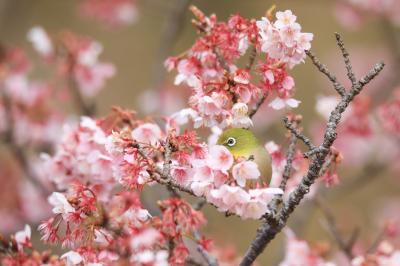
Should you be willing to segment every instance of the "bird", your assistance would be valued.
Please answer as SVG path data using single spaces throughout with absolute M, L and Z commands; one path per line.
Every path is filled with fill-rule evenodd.
M 260 142 L 253 132 L 247 129 L 239 128 L 229 128 L 224 130 L 217 140 L 217 144 L 224 146 L 228 149 L 235 159 L 242 157 L 252 160 L 256 163 L 261 174 L 261 180 L 267 182 L 267 185 L 271 179 L 272 173 L 271 157 L 270 155 Z

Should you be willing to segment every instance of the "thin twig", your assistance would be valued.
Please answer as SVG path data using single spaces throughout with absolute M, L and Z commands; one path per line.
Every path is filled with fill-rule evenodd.
M 217 266 L 219 265 L 217 259 L 213 256 L 206 250 L 205 250 L 203 246 L 199 244 L 197 244 L 197 249 L 203 258 L 206 262 L 208 266 Z M 200 241 L 201 240 L 201 236 L 199 232 L 195 230 L 193 234 L 196 241 Z
M 85 100 L 77 83 L 74 77 L 74 70 L 76 66 L 76 64 L 74 56 L 68 52 L 67 51 L 66 55 L 69 65 L 68 73 L 66 82 L 69 89 L 72 94 L 73 98 L 74 101 L 73 101 L 76 107 L 82 115 L 88 116 L 91 117 L 95 115 L 97 111 L 97 107 L 94 101 Z
M 201 199 L 199 200 L 195 203 L 192 206 L 193 209 L 197 210 L 201 210 L 207 202 L 205 199 Z
M 164 177 L 161 169 L 156 169 L 156 171 L 158 174 L 158 176 L 153 174 L 152 176 L 151 174 L 151 179 L 156 182 L 160 184 L 165 185 L 178 190 L 189 194 L 196 197 L 195 193 L 189 188 L 182 186 L 174 182 L 173 181 L 171 175 L 165 176 Z
M 295 153 L 297 138 L 294 134 L 291 134 L 289 144 L 286 155 L 286 162 L 282 176 L 282 179 L 280 184 L 279 187 L 283 191 L 285 191 L 286 187 L 286 185 L 290 177 L 291 173 L 292 166 L 293 160 Z M 273 211 L 277 209 L 277 205 L 281 202 L 283 194 L 277 194 L 273 199 L 268 206 L 269 209 Z
M 343 97 L 344 96 L 346 92 L 344 86 L 338 82 L 337 77 L 328 70 L 327 66 L 321 63 L 320 62 L 318 58 L 310 51 L 306 51 L 307 56 L 311 59 L 313 63 L 317 68 L 320 72 L 327 76 L 328 78 L 332 83 L 334 88 L 338 93 L 340 95 Z
M 203 266 L 203 264 L 198 262 L 193 258 L 192 257 L 188 257 L 186 260 L 186 264 L 184 265 L 193 266 Z
M 228 65 L 224 58 L 219 51 L 217 47 L 213 47 L 213 49 L 212 50 L 216 57 L 218 62 L 224 70 L 228 73 L 230 73 L 230 70 Z
M 167 138 L 163 145 L 164 149 L 164 161 L 163 165 L 162 176 L 166 177 L 167 176 L 170 174 L 171 164 L 171 153 L 172 153 L 170 144 L 168 138 Z
M 285 226 L 289 217 L 307 193 L 309 192 L 312 185 L 318 177 L 323 166 L 327 159 L 330 149 L 337 137 L 337 127 L 345 110 L 356 95 L 360 93 L 364 86 L 380 73 L 384 66 L 383 62 L 375 65 L 371 71 L 361 79 L 353 84 L 353 82 L 350 91 L 344 95 L 331 113 L 325 131 L 323 142 L 319 147 L 319 151 L 312 158 L 307 172 L 303 177 L 300 183 L 289 196 L 288 200 L 284 202 L 283 206 L 278 213 L 277 219 L 270 222 L 264 223 L 260 226 L 255 238 L 248 249 L 239 266 L 250 266 L 263 251 L 270 242 Z M 339 37 L 338 44 L 340 48 L 344 47 L 343 43 Z M 350 61 L 345 58 L 344 59 L 346 66 L 350 65 Z M 308 147 L 315 147 L 310 141 Z M 304 141 L 304 137 L 299 138 Z M 295 134 L 296 131 L 290 130 Z
M 92 117 L 96 114 L 96 106 L 94 102 L 88 102 L 88 100 L 84 100 L 76 82 L 75 81 L 73 77 L 69 77 L 69 87 L 74 99 L 74 102 L 76 107 L 82 115 Z
M 339 47 L 342 53 L 347 72 L 347 75 L 352 84 L 352 86 L 355 86 L 357 82 L 350 60 L 350 56 L 347 50 L 344 45 L 343 41 L 340 34 L 339 33 L 335 33 L 336 40 Z
M 366 253 L 369 254 L 373 253 L 377 248 L 382 240 L 384 238 L 385 234 L 384 230 L 381 230 L 375 238 L 370 246 L 367 250 Z
M 246 70 L 250 71 L 252 68 L 255 62 L 255 60 L 257 55 L 257 51 L 255 46 L 253 45 L 251 45 L 250 53 L 248 62 L 246 66 Z
M 330 154 L 330 156 L 328 156 L 326 160 L 322 166 L 321 170 L 320 171 L 319 176 L 324 176 L 330 167 L 333 161 L 334 162 L 336 160 L 337 156 L 337 154 Z
M 353 259 L 352 248 L 356 238 L 357 234 L 353 234 L 353 237 L 349 239 L 351 240 L 349 241 L 345 241 L 342 236 L 337 226 L 336 220 L 333 214 L 333 213 L 321 197 L 317 196 L 314 198 L 314 202 L 319 208 L 323 214 L 327 222 L 327 229 L 328 229 L 338 245 L 340 249 L 346 256 L 349 260 L 350 261 Z M 358 230 L 354 231 L 357 232 Z
M 163 146 L 164 148 L 164 160 L 162 172 L 162 177 L 166 177 L 170 176 L 171 168 L 171 153 L 172 155 L 171 145 L 168 138 L 167 138 Z M 169 192 L 172 197 L 179 198 L 181 197 L 179 193 L 172 187 L 171 186 L 167 186 L 167 188 Z
M 292 165 L 295 153 L 297 138 L 295 135 L 291 135 L 289 145 L 287 152 L 286 159 L 286 163 L 282 177 L 282 180 L 279 187 L 280 188 L 284 191 L 285 191 L 287 182 L 289 178 L 291 173 Z M 281 197 L 282 197 L 282 195 L 278 195 Z
M 285 127 L 295 136 L 305 144 L 306 144 L 309 149 L 311 150 L 315 150 L 317 147 L 313 144 L 312 143 L 310 139 L 300 132 L 294 124 L 293 122 L 289 121 L 290 120 L 286 117 L 284 117 L 283 122 L 284 120 Z
M 265 101 L 268 96 L 268 92 L 265 92 L 257 102 L 254 108 L 250 111 L 249 116 L 251 118 L 256 114 L 258 110 Z

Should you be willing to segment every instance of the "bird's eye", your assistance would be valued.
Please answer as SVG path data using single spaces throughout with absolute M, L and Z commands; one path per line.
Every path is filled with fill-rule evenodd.
M 227 145 L 231 147 L 235 145 L 236 143 L 236 139 L 232 137 L 229 137 L 226 143 L 227 143 Z

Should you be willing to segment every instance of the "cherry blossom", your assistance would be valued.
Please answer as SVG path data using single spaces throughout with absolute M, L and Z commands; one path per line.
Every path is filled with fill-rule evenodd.
M 90 38 L 85 36 L 81 36 L 71 32 L 64 32 L 57 38 L 50 38 L 43 28 L 36 26 L 29 31 L 28 38 L 32 43 L 37 52 L 45 59 L 57 69 L 61 76 L 73 79 L 75 84 L 67 84 L 77 86 L 77 88 L 83 96 L 89 98 L 93 97 L 104 87 L 107 80 L 115 75 L 116 71 L 113 64 L 100 62 L 98 58 L 102 52 L 103 48 L 101 44 Z
M 240 186 L 244 187 L 246 183 L 246 180 L 250 179 L 258 179 L 260 176 L 260 172 L 258 168 L 257 164 L 251 161 L 245 161 L 237 164 L 233 166 L 232 170 L 232 174 L 239 186 Z
M 256 23 L 261 32 L 262 42 L 262 51 L 268 53 L 269 57 L 288 64 L 289 68 L 292 68 L 296 65 L 304 61 L 305 57 L 305 50 L 310 49 L 310 43 L 313 38 L 313 35 L 309 33 L 300 33 L 301 27 L 296 21 L 296 16 L 289 10 L 282 12 L 277 12 L 276 15 L 277 20 L 272 24 L 269 19 L 265 17 Z
M 242 103 L 237 103 L 233 105 L 232 110 L 233 118 L 232 125 L 233 127 L 242 128 L 248 128 L 254 125 L 253 124 L 252 120 L 248 117 L 248 107 L 246 104 Z
M 66 260 L 67 266 L 70 266 L 77 265 L 83 261 L 83 259 L 80 254 L 74 251 L 69 251 L 61 256 L 61 259 L 65 258 Z
M 215 14 L 207 17 L 199 10 L 193 7 L 192 11 L 196 18 L 195 25 L 202 33 L 190 49 L 180 56 L 167 59 L 165 65 L 169 71 L 176 69 L 178 73 L 175 78 L 175 84 L 185 83 L 191 89 L 192 93 L 189 104 L 194 113 L 190 118 L 194 121 L 195 127 L 212 127 L 216 126 L 223 128 L 231 126 L 238 127 L 249 127 L 253 125 L 248 113 L 257 105 L 260 98 L 272 93 L 276 96 L 270 100 L 269 106 L 275 109 L 281 109 L 285 107 L 296 108 L 300 102 L 293 98 L 294 92 L 294 82 L 287 72 L 287 68 L 291 68 L 304 61 L 305 53 L 311 46 L 312 34 L 300 32 L 300 27 L 291 11 L 277 12 L 276 26 L 266 18 L 259 21 L 245 19 L 238 15 L 232 16 L 226 23 L 217 21 Z M 255 49 L 254 53 L 266 53 L 265 60 L 260 60 L 258 72 L 262 73 L 263 81 L 260 85 L 254 74 L 247 69 L 238 67 L 235 62 L 248 51 L 251 45 Z
M 287 239 L 285 258 L 279 265 L 282 266 L 308 265 L 313 266 L 334 266 L 335 264 L 325 261 L 314 252 L 304 240 L 299 240 L 289 228 L 285 232 Z
M 233 157 L 232 155 L 226 147 L 220 145 L 216 145 L 211 148 L 210 147 L 208 163 L 211 168 L 215 170 L 219 170 L 224 171 L 230 169 L 233 163 Z
M 342 0 L 337 2 L 336 8 L 335 10 L 335 14 L 338 19 L 343 25 L 352 29 L 356 29 L 360 27 L 365 20 L 376 16 L 385 18 L 396 26 L 398 27 L 400 24 L 400 20 L 398 16 L 400 10 L 400 6 L 397 0 L 392 0 L 367 0 L 363 1 L 357 0 Z
M 119 26 L 129 25 L 133 23 L 137 20 L 138 14 L 137 8 L 135 0 L 81 0 L 81 2 L 79 5 L 79 10 L 82 16 L 94 19 L 103 23 L 108 26 L 114 27 Z
M 58 192 L 53 192 L 51 196 L 50 195 L 48 199 L 49 203 L 53 206 L 52 212 L 56 214 L 61 214 L 65 217 L 70 213 L 74 212 L 75 210 L 70 204 L 67 200 L 64 195 Z
M 162 138 L 162 133 L 160 129 L 157 125 L 149 123 L 146 123 L 136 128 L 132 131 L 132 138 L 137 140 L 137 141 L 154 145 L 158 141 Z
M 31 28 L 27 35 L 28 39 L 32 44 L 37 52 L 42 56 L 45 57 L 49 57 L 53 55 L 54 51 L 53 43 L 43 28 L 39 26 L 38 26 Z
M 43 162 L 41 169 L 44 175 L 50 180 L 56 184 L 59 189 L 63 189 L 67 188 L 70 182 L 76 180 L 83 182 L 90 181 L 94 183 L 111 182 L 113 178 L 111 163 L 111 158 L 105 150 L 106 136 L 102 129 L 90 118 L 84 117 L 79 125 L 75 128 L 66 126 L 62 138 L 61 144 L 53 156 L 42 154 Z M 102 186 L 95 188 L 103 193 L 109 193 L 107 188 Z
M 351 263 L 352 266 L 360 266 L 372 264 L 386 266 L 384 265 L 393 266 L 399 264 L 400 260 L 400 251 L 397 249 L 390 243 L 386 241 L 381 241 L 383 242 L 379 243 L 378 247 L 375 253 L 367 255 L 362 256 L 358 256 L 353 259 Z
M 18 48 L 5 48 L 5 59 L 0 65 L 7 70 L 2 78 L 2 83 L 1 90 L 4 95 L 0 101 L 0 113 L 3 119 L 0 125 L 0 131 L 4 132 L 8 130 L 12 133 L 13 138 L 18 145 L 40 146 L 41 145 L 51 145 L 56 142 L 60 127 L 63 122 L 63 116 L 51 99 L 57 95 L 54 87 L 47 82 L 28 78 L 30 71 L 30 62 L 24 51 Z M 8 101 L 10 106 L 5 106 Z M 9 124 L 10 120 L 14 123 Z
M 20 231 L 18 231 L 15 235 L 15 239 L 17 243 L 18 247 L 18 249 L 22 249 L 25 246 L 31 246 L 31 229 L 29 225 L 25 225 L 25 226 L 24 230 Z

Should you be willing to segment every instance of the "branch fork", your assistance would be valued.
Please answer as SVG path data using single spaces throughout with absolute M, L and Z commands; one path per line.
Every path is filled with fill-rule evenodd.
M 287 118 L 284 119 L 285 126 L 291 133 L 294 136 L 305 144 L 310 150 L 303 155 L 311 159 L 308 171 L 303 177 L 301 182 L 289 196 L 288 200 L 282 203 L 282 207 L 278 209 L 277 200 L 274 200 L 270 207 L 271 207 L 270 213 L 274 213 L 273 219 L 269 219 L 260 226 L 255 237 L 240 264 L 240 266 L 250 266 L 263 251 L 270 242 L 285 226 L 290 216 L 310 189 L 315 180 L 321 175 L 321 171 L 329 158 L 331 148 L 337 136 L 337 127 L 341 119 L 343 113 L 349 105 L 356 95 L 360 93 L 366 84 L 373 80 L 384 68 L 384 63 L 377 63 L 365 76 L 358 80 L 356 78 L 350 61 L 349 54 L 339 33 L 335 33 L 336 41 L 342 55 L 346 67 L 347 75 L 352 84 L 350 89 L 346 90 L 344 86 L 337 80 L 336 76 L 329 71 L 325 65 L 321 64 L 319 60 L 311 51 L 307 51 L 306 53 L 318 70 L 326 76 L 331 82 L 336 92 L 340 95 L 341 99 L 330 115 L 326 128 L 323 141 L 321 145 L 315 145 Z M 291 171 L 289 167 L 285 167 L 286 173 Z M 287 161 L 289 161 L 290 149 L 287 155 Z M 286 184 L 283 181 L 282 187 Z

